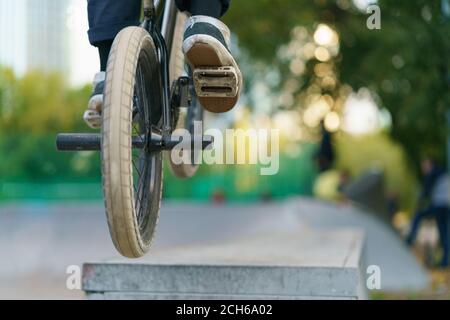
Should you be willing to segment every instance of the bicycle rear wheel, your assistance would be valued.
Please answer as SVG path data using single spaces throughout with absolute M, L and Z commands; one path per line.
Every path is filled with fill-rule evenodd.
M 148 140 L 154 132 L 162 129 L 162 110 L 161 101 L 162 87 L 156 50 L 152 39 L 148 32 L 139 27 L 128 27 L 121 31 L 116 37 L 109 57 L 105 84 L 102 132 L 102 170 L 103 190 L 109 229 L 114 245 L 121 254 L 127 257 L 134 258 L 143 256 L 150 248 L 159 215 L 162 190 L 162 152 L 150 150 Z M 133 136 L 145 147 L 133 150 L 132 144 Z
M 170 60 L 170 65 L 171 83 L 185 74 L 185 59 L 182 51 L 183 37 L 185 24 L 187 17 L 186 13 L 178 12 L 175 28 Z M 188 108 L 177 108 L 172 110 L 172 115 L 174 119 L 173 126 L 174 129 L 185 128 L 194 137 L 195 132 L 194 127 L 194 122 L 203 122 L 203 109 L 197 99 L 195 91 L 192 85 L 191 95 L 192 99 Z M 198 170 L 199 165 L 195 163 L 199 160 L 200 153 L 195 153 L 193 149 L 190 156 L 191 161 L 188 163 L 175 163 L 171 156 L 171 151 L 166 152 L 170 170 L 176 177 L 184 179 L 193 177 Z M 192 76 L 191 71 L 188 76 Z

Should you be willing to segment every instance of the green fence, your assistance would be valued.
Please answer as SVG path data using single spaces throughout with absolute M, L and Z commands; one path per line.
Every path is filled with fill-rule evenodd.
M 302 155 L 294 158 L 283 155 L 280 158 L 280 166 L 279 171 L 276 175 L 270 176 L 264 176 L 260 175 L 260 166 L 256 165 L 219 165 L 201 169 L 195 177 L 189 180 L 180 180 L 166 175 L 165 188 L 165 197 L 169 198 L 203 200 L 210 200 L 213 195 L 218 193 L 224 196 L 226 200 L 239 201 L 253 201 L 271 198 L 281 198 L 299 194 L 306 195 L 312 195 L 312 185 L 316 174 L 311 158 L 313 149 L 312 146 L 306 146 Z
M 312 191 L 312 185 L 315 175 L 315 171 L 311 162 L 306 156 L 308 152 L 301 158 L 291 158 L 283 156 L 280 160 L 280 170 L 278 174 L 271 176 L 260 176 L 259 167 L 247 165 L 243 166 L 222 165 L 211 167 L 202 166 L 196 176 L 187 180 L 181 180 L 171 175 L 167 167 L 165 173 L 164 198 L 171 199 L 201 201 L 210 201 L 215 194 L 220 193 L 229 201 L 256 201 L 269 198 L 281 198 L 299 194 L 310 195 Z M 100 200 L 102 196 L 100 178 L 96 180 L 71 182 L 71 180 L 61 181 L 38 181 L 34 182 L 28 181 L 0 181 L 0 201 L 43 201 L 72 200 L 76 201 L 85 200 Z
M 31 136 L 26 139 L 20 139 L 16 137 L 16 141 L 0 139 L 0 201 L 100 200 L 102 198 L 100 170 L 100 161 L 98 153 L 81 152 L 77 153 L 57 153 L 54 144 L 54 136 L 48 137 L 35 137 Z M 289 156 L 282 152 L 280 156 L 279 172 L 272 176 L 261 176 L 259 165 L 202 165 L 194 178 L 186 180 L 181 180 L 173 176 L 165 165 L 164 197 L 168 199 L 174 199 L 200 201 L 210 201 L 215 194 L 219 194 L 229 201 L 257 201 L 261 199 L 280 198 L 298 194 L 311 195 L 315 172 L 314 165 L 311 159 L 315 148 L 314 144 L 303 144 L 298 154 Z

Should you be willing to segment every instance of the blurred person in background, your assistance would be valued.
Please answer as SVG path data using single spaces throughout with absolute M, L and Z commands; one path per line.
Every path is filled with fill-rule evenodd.
M 427 218 L 432 218 L 436 220 L 439 234 L 440 242 L 443 252 L 441 263 L 440 265 L 443 267 L 449 266 L 449 198 L 449 185 L 448 176 L 443 168 L 439 166 L 436 160 L 431 157 L 426 157 L 422 162 L 421 167 L 424 178 L 423 181 L 422 190 L 419 201 L 419 209 L 416 213 L 413 219 L 410 231 L 407 237 L 407 245 L 412 246 L 415 240 L 421 221 Z
M 324 172 L 328 170 L 333 166 L 335 158 L 335 154 L 334 149 L 332 143 L 332 133 L 326 129 L 324 121 L 321 121 L 320 125 L 321 131 L 321 141 L 318 150 L 315 155 L 315 161 L 318 167 L 320 173 Z

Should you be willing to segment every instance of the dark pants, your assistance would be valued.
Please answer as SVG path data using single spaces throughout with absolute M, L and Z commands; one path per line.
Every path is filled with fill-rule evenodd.
M 88 33 L 91 44 L 95 45 L 100 42 L 113 40 L 120 30 L 128 26 L 138 25 L 141 12 L 141 0 L 88 0 L 88 7 L 89 29 Z M 194 15 L 206 15 L 218 18 L 224 14 L 228 8 L 231 0 L 174 0 L 181 11 L 186 11 Z
M 435 206 L 431 205 L 431 206 L 417 212 L 413 220 L 412 227 L 407 239 L 408 244 L 411 245 L 415 240 L 421 221 L 426 218 L 432 218 L 436 219 L 440 239 L 440 243 L 442 247 L 443 251 L 443 256 L 441 264 L 443 266 L 449 266 L 449 240 L 450 242 L 449 233 L 449 208 L 446 206 Z

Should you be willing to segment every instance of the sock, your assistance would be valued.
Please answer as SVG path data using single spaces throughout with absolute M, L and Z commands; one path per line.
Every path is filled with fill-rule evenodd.
M 100 41 L 94 45 L 98 48 L 100 60 L 100 71 L 106 71 L 107 63 L 110 51 L 112 46 L 113 40 L 106 40 L 104 41 Z
M 217 19 L 221 17 L 222 11 L 222 4 L 220 0 L 191 0 L 190 8 L 189 12 L 193 15 L 203 15 L 212 17 L 217 18 Z

